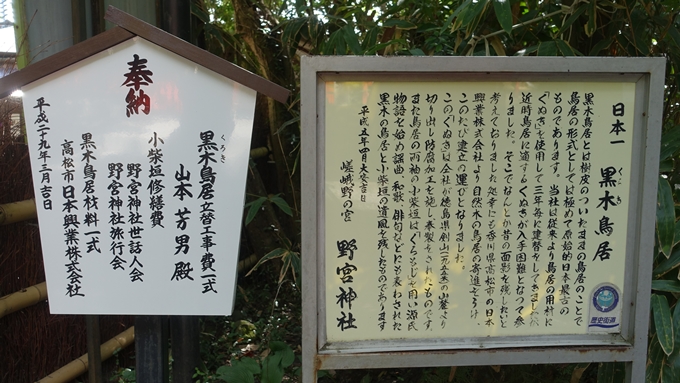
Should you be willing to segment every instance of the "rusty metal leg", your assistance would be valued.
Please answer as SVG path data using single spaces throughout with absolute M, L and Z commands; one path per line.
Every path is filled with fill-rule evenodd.
M 314 367 L 314 363 L 309 363 L 309 361 L 305 361 L 303 358 L 302 373 L 302 383 L 317 383 L 317 376 L 318 370 L 317 372 L 315 365 Z

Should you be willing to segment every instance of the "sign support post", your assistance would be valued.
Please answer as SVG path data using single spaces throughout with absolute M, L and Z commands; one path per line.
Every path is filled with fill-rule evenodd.
M 169 317 L 170 339 L 170 349 L 172 357 L 172 376 L 174 382 L 188 382 L 192 381 L 194 373 L 199 364 L 200 357 L 199 316 L 173 316 Z M 162 25 L 163 29 L 177 37 L 187 41 L 191 41 L 191 18 L 190 1 L 165 0 L 162 5 L 163 15 Z
M 135 317 L 135 343 L 136 365 L 136 380 L 140 383 L 167 383 L 169 378 L 168 353 L 168 321 L 167 317 L 158 315 L 150 316 L 139 315 Z
M 103 381 L 101 363 L 101 335 L 99 323 L 99 316 L 95 315 L 85 315 L 86 328 L 87 334 L 88 364 L 88 373 L 89 381 L 93 383 L 102 383 Z
M 193 316 L 172 316 L 170 320 L 171 348 L 173 360 L 172 365 L 173 369 L 172 373 L 174 382 L 187 382 L 191 381 L 199 364 L 200 356 L 200 345 L 199 332 L 200 328 L 199 317 Z

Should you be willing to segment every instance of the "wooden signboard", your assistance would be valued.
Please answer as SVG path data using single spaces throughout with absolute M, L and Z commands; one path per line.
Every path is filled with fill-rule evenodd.
M 117 27 L 2 79 L 0 89 L 7 93 L 20 87 L 24 94 L 24 108 L 51 312 L 61 314 L 213 315 L 228 315 L 232 312 L 235 287 L 243 201 L 256 94 L 258 90 L 279 100 L 286 99 L 288 91 L 111 7 L 107 16 Z

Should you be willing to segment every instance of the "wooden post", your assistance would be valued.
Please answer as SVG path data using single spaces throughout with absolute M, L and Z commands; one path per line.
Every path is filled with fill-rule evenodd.
M 161 28 L 170 33 L 186 41 L 190 41 L 191 37 L 191 0 L 162 0 L 162 23 Z
M 199 338 L 199 318 L 194 316 L 172 316 L 170 320 L 172 353 L 173 361 L 173 382 L 191 382 L 196 369 L 199 364 L 200 349 Z M 191 0 L 162 0 L 162 29 L 186 41 L 191 41 Z
M 88 365 L 88 375 L 90 383 L 103 383 L 101 363 L 101 339 L 99 321 L 99 316 L 95 315 L 85 315 L 87 335 Z
M 137 316 L 135 319 L 135 342 L 136 364 L 136 379 L 137 383 L 168 383 L 168 321 L 166 316 Z
M 173 382 L 189 382 L 193 381 L 193 376 L 199 364 L 200 348 L 199 335 L 199 317 L 191 316 L 174 316 L 170 318 L 171 336 L 171 345 L 173 361 L 172 363 L 173 371 Z

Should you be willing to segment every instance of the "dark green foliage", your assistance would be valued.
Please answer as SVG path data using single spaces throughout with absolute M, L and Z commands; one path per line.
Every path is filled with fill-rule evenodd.
M 300 310 L 300 295 L 295 286 L 290 283 L 279 284 L 274 268 L 263 268 L 253 272 L 252 277 L 241 280 L 236 298 L 236 307 L 231 317 L 211 317 L 202 319 L 201 342 L 201 357 L 203 364 L 194 377 L 194 382 L 207 383 L 246 383 L 250 382 L 279 383 L 284 375 L 295 376 L 295 372 L 299 367 L 295 354 L 299 354 L 299 347 L 301 335 Z
M 680 260 L 680 225 L 676 221 L 680 167 L 675 167 L 680 149 L 680 120 L 678 91 L 680 56 L 680 0 L 621 1 L 595 0 L 550 1 L 536 0 L 403 0 L 397 1 L 375 0 L 338 1 L 334 0 L 230 0 L 198 0 L 193 12 L 204 22 L 203 33 L 208 49 L 250 70 L 263 74 L 294 91 L 286 111 L 268 117 L 270 149 L 281 151 L 273 164 L 278 182 L 267 182 L 268 192 L 248 199 L 246 223 L 250 223 L 265 206 L 276 205 L 274 212 L 285 225 L 287 236 L 277 233 L 278 248 L 263 252 L 257 273 L 269 269 L 259 267 L 267 260 L 277 260 L 278 269 L 268 275 L 279 287 L 287 285 L 286 279 L 297 282 L 299 263 L 306 254 L 299 254 L 299 187 L 297 173 L 299 158 L 299 55 L 468 55 L 491 56 L 509 55 L 580 56 L 666 56 L 667 64 L 657 215 L 656 251 L 647 257 L 654 262 L 654 290 L 647 373 L 647 383 L 677 382 L 680 375 L 680 308 L 678 304 Z M 584 366 L 561 366 L 549 373 L 550 367 L 503 367 L 496 371 L 490 368 L 459 368 L 454 377 L 449 369 L 414 369 L 327 373 L 324 382 L 446 382 L 509 382 L 580 381 L 619 382 L 624 372 L 620 364 L 593 364 L 586 371 Z M 270 350 L 267 356 L 256 358 L 256 365 L 237 352 L 233 352 L 209 363 L 214 368 L 232 361 L 232 368 L 220 371 L 247 371 L 255 377 L 265 375 L 265 369 L 289 371 L 275 349 L 272 325 L 259 323 L 262 313 L 244 312 L 239 320 L 249 320 L 257 328 L 264 326 L 272 330 L 267 337 L 255 339 L 255 343 Z M 230 341 L 215 339 L 217 350 L 228 349 L 238 331 L 233 322 L 227 321 L 214 330 L 225 330 Z M 300 302 L 293 302 L 289 313 L 293 322 L 299 322 Z M 296 352 L 297 341 L 286 336 L 285 342 Z M 266 45 L 266 50 L 260 51 L 252 41 Z M 245 287 L 244 297 L 254 293 Z M 258 164 L 261 173 L 268 165 Z

